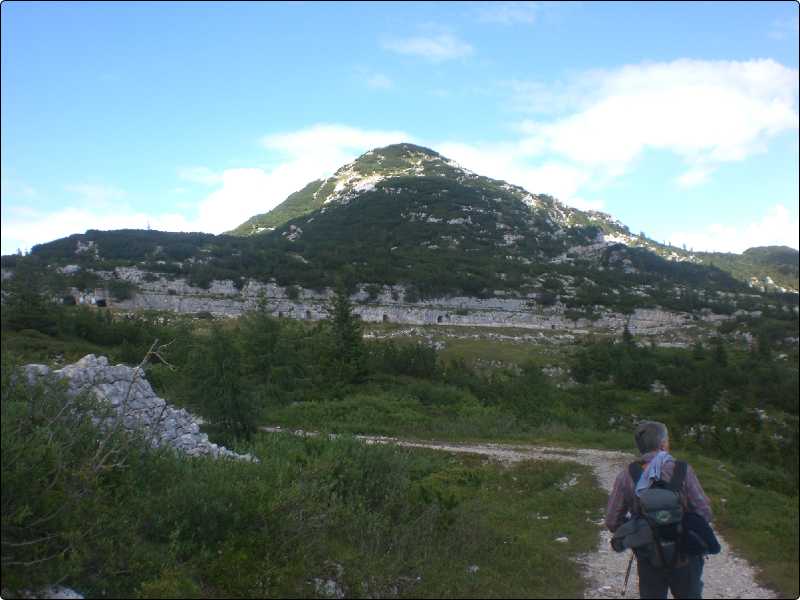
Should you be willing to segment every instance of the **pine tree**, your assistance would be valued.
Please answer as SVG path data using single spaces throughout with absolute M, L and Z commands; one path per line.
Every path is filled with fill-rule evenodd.
M 632 334 L 630 331 L 628 324 L 626 324 L 622 335 L 622 339 L 623 343 L 626 347 L 630 347 L 634 345 L 634 339 Z
M 362 324 L 353 312 L 353 308 L 348 295 L 344 286 L 340 284 L 336 289 L 329 311 L 331 316 L 331 352 L 330 359 L 338 380 L 347 383 L 355 382 L 363 373 L 364 359 L 364 350 L 362 336 Z
M 212 421 L 228 439 L 238 437 L 249 438 L 257 426 L 258 410 L 252 394 L 245 384 L 242 374 L 242 354 L 232 333 L 225 330 L 216 324 L 208 337 L 198 339 L 190 355 L 186 369 L 187 384 L 191 401 L 200 411 L 202 415 Z
M 17 261 L 14 276 L 3 282 L 4 300 L 2 314 L 3 327 L 12 330 L 33 329 L 49 334 L 54 334 L 57 326 L 55 316 L 55 307 L 52 302 L 47 300 L 42 269 L 39 265 L 29 260 L 21 259 Z
M 277 358 L 276 354 L 281 332 L 281 322 L 269 313 L 266 301 L 263 297 L 259 301 L 257 309 L 246 314 L 240 321 L 240 331 L 242 346 L 243 374 L 257 384 L 269 384 L 272 370 Z
M 712 339 L 713 348 L 712 353 L 712 359 L 714 364 L 719 367 L 728 367 L 728 355 L 722 339 L 718 337 Z

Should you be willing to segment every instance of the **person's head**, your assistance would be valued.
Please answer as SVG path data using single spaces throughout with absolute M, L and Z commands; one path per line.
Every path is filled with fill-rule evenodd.
M 635 434 L 635 441 L 640 454 L 645 454 L 649 452 L 660 450 L 668 450 L 669 440 L 667 427 L 662 423 L 654 421 L 644 421 L 638 425 Z

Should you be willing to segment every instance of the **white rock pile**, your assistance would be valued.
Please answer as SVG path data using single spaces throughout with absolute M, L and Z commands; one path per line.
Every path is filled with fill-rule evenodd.
M 120 426 L 130 433 L 141 435 L 154 447 L 170 446 L 182 453 L 192 456 L 221 457 L 258 462 L 249 454 L 239 454 L 209 441 L 207 434 L 200 432 L 197 418 L 184 409 L 176 409 L 155 394 L 142 369 L 122 365 L 110 366 L 106 357 L 89 354 L 75 363 L 54 371 L 42 364 L 30 364 L 23 367 L 28 382 L 33 385 L 43 380 L 66 381 L 68 394 L 73 397 L 83 393 L 92 393 L 105 406 L 111 409 L 105 413 L 92 418 L 104 430 Z

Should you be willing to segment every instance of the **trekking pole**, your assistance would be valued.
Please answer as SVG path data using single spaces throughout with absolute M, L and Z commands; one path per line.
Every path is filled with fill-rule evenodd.
M 622 591 L 621 598 L 624 598 L 626 593 L 628 583 L 632 565 L 634 554 L 631 550 L 631 556 L 627 568 L 624 582 L 624 586 Z

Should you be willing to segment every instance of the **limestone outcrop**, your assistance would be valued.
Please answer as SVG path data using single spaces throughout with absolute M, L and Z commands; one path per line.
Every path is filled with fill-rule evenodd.
M 375 286 L 375 293 L 371 297 L 363 290 L 351 296 L 355 312 L 364 322 L 386 322 L 409 325 L 423 325 L 434 324 L 463 326 L 508 327 L 581 334 L 593 331 L 619 334 L 627 326 L 632 333 L 639 335 L 653 335 L 693 327 L 702 322 L 713 323 L 731 317 L 711 313 L 694 315 L 655 308 L 640 308 L 627 315 L 596 306 L 596 318 L 570 318 L 563 303 L 543 305 L 534 298 L 520 298 L 501 296 L 492 298 L 452 297 L 406 301 L 406 290 L 401 286 Z M 219 316 L 239 316 L 265 302 L 268 311 L 276 316 L 307 320 L 320 320 L 328 317 L 328 308 L 333 292 L 328 289 L 320 291 L 280 286 L 273 283 L 263 283 L 250 280 L 239 289 L 230 281 L 213 281 L 207 290 L 192 286 L 183 279 L 147 281 L 143 272 L 135 268 L 118 268 L 115 273 L 99 273 L 108 278 L 114 277 L 135 283 L 138 289 L 129 300 L 115 303 L 118 308 L 134 310 L 143 309 L 166 310 L 183 313 L 209 313 Z
M 207 434 L 201 433 L 197 418 L 184 409 L 176 409 L 155 394 L 142 369 L 121 365 L 111 366 L 106 357 L 89 354 L 75 363 L 54 371 L 42 364 L 30 364 L 23 367 L 28 383 L 35 384 L 44 381 L 65 381 L 68 395 L 74 397 L 83 393 L 91 393 L 100 403 L 100 409 L 93 419 L 103 430 L 120 427 L 133 434 L 142 435 L 152 447 L 170 446 L 179 452 L 192 456 L 205 456 L 253 461 L 258 461 L 249 454 L 241 455 L 209 441 Z

